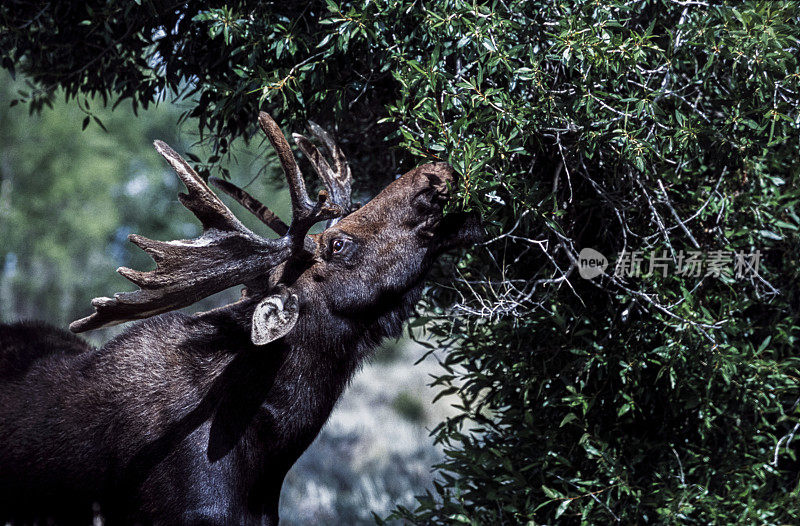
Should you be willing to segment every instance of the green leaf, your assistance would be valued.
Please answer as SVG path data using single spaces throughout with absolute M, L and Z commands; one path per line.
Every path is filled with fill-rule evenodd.
M 573 500 L 563 500 L 565 501 L 561 502 L 556 511 L 555 516 L 556 519 L 560 517 L 565 512 L 572 501 Z

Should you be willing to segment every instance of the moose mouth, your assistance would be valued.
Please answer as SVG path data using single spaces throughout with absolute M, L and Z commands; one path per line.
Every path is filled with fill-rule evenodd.
M 485 232 L 481 222 L 480 214 L 473 212 L 459 212 L 449 214 L 442 219 L 439 232 L 443 250 L 468 246 L 482 241 L 485 237 Z

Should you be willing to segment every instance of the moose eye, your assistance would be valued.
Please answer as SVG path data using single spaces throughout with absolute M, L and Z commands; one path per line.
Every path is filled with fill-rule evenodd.
M 332 254 L 337 254 L 343 252 L 346 247 L 346 240 L 339 238 L 333 240 L 330 247 Z

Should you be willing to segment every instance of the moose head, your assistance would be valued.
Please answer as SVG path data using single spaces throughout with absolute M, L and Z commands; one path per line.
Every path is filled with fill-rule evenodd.
M 246 285 L 245 297 L 262 296 L 254 311 L 252 322 L 252 343 L 262 346 L 291 332 L 304 310 L 353 318 L 387 307 L 417 290 L 432 262 L 444 251 L 480 238 L 479 220 L 475 214 L 453 214 L 444 219 L 442 210 L 456 181 L 455 172 L 447 163 L 431 163 L 418 167 L 395 180 L 366 205 L 353 211 L 351 200 L 351 173 L 343 152 L 323 129 L 311 122 L 310 131 L 326 146 L 333 159 L 332 166 L 306 137 L 294 133 L 295 142 L 306 155 L 327 189 L 319 192 L 315 202 L 309 198 L 300 169 L 280 128 L 266 112 L 259 114 L 259 124 L 276 151 L 288 183 L 292 207 L 292 220 L 289 226 L 247 192 L 226 181 L 214 178 L 210 181 L 249 210 L 281 237 L 274 239 L 263 238 L 245 227 L 212 191 L 187 162 L 165 143 L 156 140 L 155 148 L 171 164 L 189 192 L 179 195 L 180 202 L 202 222 L 203 234 L 194 240 L 156 241 L 134 234 L 128 238 L 154 258 L 158 268 L 148 273 L 121 267 L 118 272 L 141 288 L 137 291 L 93 299 L 94 314 L 70 324 L 72 332 L 81 332 L 136 319 L 145 318 L 192 304 L 214 293 L 239 284 Z M 320 234 L 308 235 L 311 226 L 325 220 L 328 227 Z M 303 308 L 311 303 L 320 304 L 317 308 Z M 322 327 L 324 316 L 314 324 Z

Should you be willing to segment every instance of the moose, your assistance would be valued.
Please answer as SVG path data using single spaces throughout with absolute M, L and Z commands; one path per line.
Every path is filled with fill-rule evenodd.
M 39 323 L 26 322 L 0 326 L 0 520 L 18 524 L 53 520 L 57 524 L 89 524 L 98 504 L 107 524 L 278 524 L 278 498 L 285 474 L 319 432 L 353 373 L 382 339 L 397 336 L 418 301 L 432 263 L 446 250 L 469 245 L 481 237 L 481 219 L 474 213 L 444 213 L 444 206 L 457 183 L 454 171 L 447 163 L 424 164 L 399 177 L 360 209 L 351 204 L 351 172 L 344 155 L 328 133 L 312 122 L 309 129 L 328 152 L 330 163 L 306 136 L 292 135 L 325 187 L 312 202 L 288 140 L 273 119 L 262 111 L 258 122 L 275 150 L 289 186 L 292 219 L 289 225 L 242 189 L 224 180 L 209 180 L 256 216 L 279 237 L 262 237 L 243 225 L 183 158 L 161 140 L 154 147 L 167 160 L 187 188 L 178 198 L 202 223 L 202 235 L 192 240 L 157 241 L 133 234 L 128 238 L 156 261 L 154 271 L 117 270 L 140 289 L 93 299 L 94 313 L 69 325 L 74 334 L 133 320 L 141 320 L 98 349 L 67 331 Z M 194 316 L 174 311 L 236 285 L 244 287 L 238 301 Z M 320 234 L 308 234 L 313 225 L 326 221 Z

